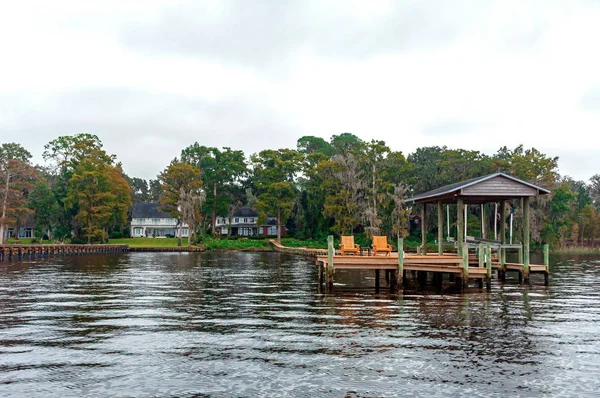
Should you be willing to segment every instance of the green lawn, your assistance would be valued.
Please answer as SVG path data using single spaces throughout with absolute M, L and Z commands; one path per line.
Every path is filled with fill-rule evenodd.
M 178 239 L 176 238 L 125 238 L 121 239 L 109 239 L 108 244 L 126 244 L 132 247 L 176 247 Z M 187 238 L 182 238 L 182 246 L 187 246 Z
M 32 238 L 21 238 L 17 240 L 13 238 L 8 238 L 6 242 L 4 243 L 9 244 L 32 244 Z M 39 245 L 40 243 L 47 244 L 53 244 L 57 242 L 46 240 L 42 241 L 44 242 L 37 242 Z

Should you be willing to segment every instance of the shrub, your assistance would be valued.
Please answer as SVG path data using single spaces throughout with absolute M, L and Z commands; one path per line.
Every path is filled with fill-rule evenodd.
M 112 239 L 120 239 L 124 237 L 124 234 L 122 232 L 118 231 L 113 231 L 112 233 L 111 231 L 109 238 Z

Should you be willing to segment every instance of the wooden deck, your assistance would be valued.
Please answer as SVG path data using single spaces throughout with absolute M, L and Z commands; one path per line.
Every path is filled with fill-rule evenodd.
M 453 274 L 460 277 L 463 275 L 464 269 L 462 262 L 463 258 L 452 254 L 440 255 L 404 255 L 404 271 L 418 271 Z M 333 269 L 352 269 L 383 270 L 398 271 L 398 253 L 392 253 L 388 256 L 341 256 L 337 255 L 333 257 Z M 485 278 L 487 275 L 487 269 L 478 267 L 469 267 L 469 271 L 468 278 Z M 328 262 L 328 256 L 317 256 L 316 265 L 327 268 Z
M 506 272 L 514 271 L 519 273 L 519 282 L 522 282 L 525 274 L 525 264 L 507 262 L 503 269 L 499 261 L 490 261 L 489 265 L 472 255 L 466 260 L 453 253 L 418 255 L 404 254 L 401 267 L 397 253 L 392 253 L 388 256 L 364 256 L 356 255 L 346 256 L 336 255 L 332 256 L 333 266 L 330 270 L 328 255 L 316 255 L 316 264 L 319 268 L 320 281 L 326 272 L 330 273 L 329 279 L 332 280 L 336 270 L 376 270 L 376 280 L 381 270 L 392 273 L 401 287 L 407 271 L 414 271 L 426 280 L 428 272 L 433 274 L 433 280 L 439 281 L 440 285 L 444 274 L 451 275 L 453 280 L 457 280 L 457 286 L 462 283 L 461 288 L 466 287 L 469 280 L 477 280 L 482 288 L 484 280 L 489 290 L 491 284 L 492 270 L 497 270 L 498 278 L 504 281 L 506 276 Z M 532 263 L 529 267 L 529 274 L 536 273 L 543 273 L 546 286 L 548 283 L 548 266 Z M 469 263 L 466 268 L 464 264 L 465 260 Z M 402 275 L 398 274 L 402 268 Z

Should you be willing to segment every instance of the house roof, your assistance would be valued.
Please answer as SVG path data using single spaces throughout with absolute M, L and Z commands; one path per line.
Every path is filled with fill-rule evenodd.
M 254 210 L 250 208 L 246 207 L 242 207 L 233 213 L 233 217 L 258 217 L 258 213 Z
M 132 218 L 174 218 L 170 214 L 157 210 L 160 205 L 159 203 L 136 203 L 133 208 L 132 213 Z
M 496 173 L 488 175 L 474 178 L 464 181 L 444 186 L 418 195 L 412 198 L 406 200 L 407 202 L 422 203 L 426 203 L 438 201 L 442 201 L 446 203 L 454 203 L 460 197 L 471 203 L 483 203 L 487 201 L 507 200 L 529 196 L 549 194 L 549 190 L 535 185 L 503 173 Z M 499 185 L 503 183 L 507 186 L 513 187 L 511 190 L 504 189 Z M 489 184 L 494 178 L 499 184 Z M 481 184 L 480 189 L 475 189 L 474 186 Z

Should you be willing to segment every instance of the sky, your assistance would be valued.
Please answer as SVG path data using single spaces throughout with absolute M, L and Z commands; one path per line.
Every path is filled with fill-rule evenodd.
M 311 135 L 329 140 L 332 135 L 349 131 L 364 140 L 383 139 L 393 149 L 407 155 L 419 147 L 435 145 L 477 150 L 492 155 L 502 146 L 536 148 L 550 156 L 559 156 L 559 173 L 583 181 L 600 172 L 600 53 L 600 1 L 452 0 L 258 0 L 28 1 L 0 0 L 0 142 L 19 142 L 33 154 L 35 163 L 42 163 L 43 145 L 60 136 L 85 132 L 98 135 L 108 152 L 116 154 L 127 175 L 148 179 L 156 177 L 182 149 L 196 142 L 202 145 L 240 149 L 248 155 L 264 149 L 295 148 L 299 137 Z

